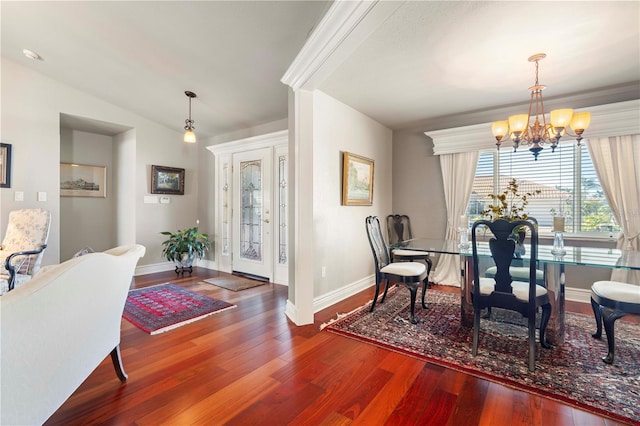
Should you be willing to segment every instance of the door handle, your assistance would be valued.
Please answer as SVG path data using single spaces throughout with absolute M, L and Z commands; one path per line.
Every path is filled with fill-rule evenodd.
M 270 221 L 267 217 L 267 219 L 264 219 L 265 224 L 266 223 L 270 223 Z

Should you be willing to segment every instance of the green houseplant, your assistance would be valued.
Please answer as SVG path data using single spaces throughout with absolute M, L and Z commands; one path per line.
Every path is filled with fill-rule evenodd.
M 481 214 L 487 216 L 491 220 L 504 219 L 509 221 L 522 220 L 527 220 L 529 217 L 525 209 L 529 202 L 528 198 L 541 193 L 540 189 L 522 194 L 519 191 L 519 185 L 516 179 L 512 178 L 509 182 L 507 188 L 500 194 L 490 194 L 487 196 L 493 199 L 492 203 Z
M 529 202 L 529 198 L 541 193 L 540 189 L 522 194 L 519 191 L 519 185 L 516 179 L 512 178 L 509 182 L 507 188 L 500 194 L 491 194 L 487 195 L 494 201 L 481 214 L 488 217 L 491 221 L 502 219 L 509 221 L 527 220 L 531 218 L 525 210 Z M 517 227 L 513 229 L 512 237 L 516 244 L 516 256 L 524 254 L 524 248 L 523 243 L 526 235 L 523 227 Z M 536 225 L 535 219 L 532 218 Z
M 199 232 L 198 226 L 174 232 L 166 231 L 160 233 L 170 237 L 162 243 L 163 247 L 162 254 L 169 261 L 176 263 L 176 273 L 184 272 L 187 268 L 191 274 L 194 260 L 203 258 L 210 246 L 210 242 L 207 234 Z

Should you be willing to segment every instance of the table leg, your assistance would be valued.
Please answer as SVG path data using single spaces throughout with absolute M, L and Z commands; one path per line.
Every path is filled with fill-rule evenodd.
M 544 271 L 545 283 L 549 296 L 552 307 L 551 315 L 546 333 L 547 338 L 552 345 L 560 345 L 564 344 L 565 338 L 565 265 L 558 263 L 544 263 Z
M 472 257 L 468 256 L 460 256 L 461 282 L 461 323 L 463 327 L 473 328 L 474 314 L 473 305 L 471 295 L 473 283 L 473 276 Z

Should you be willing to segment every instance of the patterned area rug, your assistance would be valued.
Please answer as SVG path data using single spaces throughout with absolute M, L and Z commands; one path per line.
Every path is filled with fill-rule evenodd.
M 533 374 L 528 371 L 527 328 L 513 323 L 521 321 L 518 314 L 514 317 L 504 311 L 494 310 L 491 320 L 482 319 L 478 356 L 471 356 L 472 330 L 460 326 L 460 296 L 433 290 L 427 292 L 427 311 L 423 310 L 418 301 L 416 308 L 417 326 L 409 322 L 409 292 L 402 288 L 390 293 L 383 304 L 377 304 L 373 313 L 369 313 L 370 303 L 347 315 L 341 316 L 325 327 L 329 331 L 360 340 L 518 389 L 565 402 L 577 407 L 628 422 L 640 423 L 640 326 L 616 321 L 616 357 L 614 365 L 608 365 L 600 360 L 607 352 L 606 336 L 601 340 L 592 339 L 591 335 L 595 330 L 595 321 L 592 316 L 566 313 L 566 343 L 548 350 L 542 349 L 538 342 L 536 370 Z
M 235 307 L 235 305 L 187 290 L 175 284 L 168 283 L 130 291 L 126 300 L 123 317 L 144 331 L 152 335 L 164 332 L 198 320 L 210 315 Z
M 234 275 L 230 275 L 228 276 L 221 276 L 204 280 L 206 283 L 211 284 L 230 290 L 235 291 L 239 291 L 263 285 L 268 283 L 268 281 L 264 281 L 253 279 L 243 277 Z

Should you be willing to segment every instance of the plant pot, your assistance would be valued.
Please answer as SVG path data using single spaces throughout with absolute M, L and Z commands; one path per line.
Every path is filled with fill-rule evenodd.
M 176 266 L 175 272 L 178 274 L 183 274 L 187 269 L 190 275 L 191 275 L 193 269 L 193 265 L 195 258 L 194 254 L 189 255 L 189 253 L 181 253 L 180 261 L 176 260 L 174 262 Z

